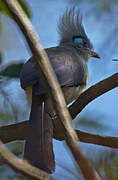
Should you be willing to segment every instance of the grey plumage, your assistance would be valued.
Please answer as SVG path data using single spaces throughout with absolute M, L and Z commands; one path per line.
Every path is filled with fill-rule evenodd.
M 88 73 L 87 66 L 82 57 L 81 59 L 76 49 L 73 47 L 66 45 L 67 46 L 62 46 L 46 49 L 46 51 L 51 62 L 53 68 L 55 72 L 59 82 L 63 89 L 67 104 L 71 102 L 73 100 L 76 99 L 86 86 L 88 81 Z M 39 73 L 38 72 L 35 67 L 35 63 L 32 57 L 24 66 L 21 72 L 21 85 L 24 89 L 33 85 L 34 92 L 36 95 L 40 95 L 46 93 L 46 90 L 44 86 L 41 78 Z M 78 87 L 76 86 L 81 86 L 78 88 L 78 92 L 75 93 L 73 90 L 71 94 L 69 95 L 71 96 L 70 98 L 66 90 L 65 92 L 66 87 L 68 87 L 72 88 L 73 86 Z
M 82 18 L 79 11 L 74 8 L 66 11 L 60 19 L 58 27 L 60 34 L 60 39 L 59 46 L 46 49 L 45 50 L 48 56 L 54 70 L 63 92 L 66 100 L 67 104 L 78 98 L 79 96 L 85 88 L 88 82 L 88 71 L 86 63 L 90 57 L 94 57 L 99 58 L 99 57 L 92 49 L 92 45 L 85 32 L 84 28 L 82 24 Z M 26 142 L 25 151 L 25 157 L 31 164 L 44 170 L 51 173 L 54 171 L 55 166 L 54 155 L 52 145 L 53 129 L 52 120 L 50 117 L 54 112 L 54 108 L 53 106 L 40 74 L 37 70 L 35 66 L 35 62 L 34 60 L 35 56 L 33 56 L 25 63 L 21 72 L 20 78 L 21 86 L 24 90 L 32 89 L 32 104 L 30 116 L 28 137 Z M 42 113 L 42 108 L 44 110 Z
M 69 43 L 67 42 L 73 43 L 73 37 L 77 36 L 84 37 L 88 43 L 88 46 L 91 50 L 93 47 L 85 32 L 82 21 L 82 16 L 80 15 L 80 11 L 74 7 L 70 9 L 67 9 L 64 14 L 60 17 L 58 25 L 58 31 L 60 35 L 60 44 L 65 43 Z

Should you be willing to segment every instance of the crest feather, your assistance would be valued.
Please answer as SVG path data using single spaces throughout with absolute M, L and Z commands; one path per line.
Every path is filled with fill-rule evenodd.
M 82 16 L 80 15 L 80 11 L 74 7 L 70 9 L 67 9 L 65 13 L 60 17 L 58 26 L 58 30 L 60 34 L 60 45 L 61 43 L 72 42 L 72 38 L 75 36 L 79 36 L 83 37 L 87 40 L 89 41 L 89 39 L 88 39 L 83 26 L 82 21 Z

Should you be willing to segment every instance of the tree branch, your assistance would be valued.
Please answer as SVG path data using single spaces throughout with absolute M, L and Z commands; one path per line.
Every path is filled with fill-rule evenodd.
M 77 135 L 74 130 L 72 126 L 72 120 L 70 115 L 67 109 L 65 101 L 63 94 L 59 85 L 55 74 L 52 68 L 48 58 L 46 54 L 39 43 L 39 39 L 34 30 L 31 24 L 25 15 L 22 9 L 19 5 L 17 1 L 7 0 L 2 1 L 5 3 L 17 24 L 18 24 L 20 28 L 24 34 L 27 41 L 33 54 L 35 55 L 35 58 L 39 72 L 43 75 L 43 78 L 47 87 L 47 89 L 50 93 L 52 97 L 54 105 L 55 105 L 56 111 L 59 118 L 66 131 L 66 139 L 67 143 L 70 148 L 72 153 L 74 156 L 76 161 L 80 167 L 85 178 L 85 179 L 98 180 L 100 179 L 96 171 L 89 160 L 86 157 L 83 153 L 80 148 L 77 144 L 77 139 L 78 141 Z
M 108 91 L 118 86 L 118 82 L 117 81 L 118 77 L 118 73 L 117 73 L 107 78 L 91 87 L 82 94 L 79 98 L 80 99 L 79 102 L 84 102 L 84 107 L 90 102 L 94 99 Z M 0 139 L 5 143 L 6 143 L 17 140 L 25 140 L 27 136 L 27 133 L 28 121 L 24 121 L 19 123 L 0 127 Z M 81 130 L 76 130 L 77 133 L 80 140 L 81 141 L 86 143 L 90 143 L 99 145 L 106 146 L 114 148 L 118 148 L 118 138 L 116 137 L 106 136 L 95 134 L 88 133 L 80 131 Z M 58 123 L 57 119 L 54 123 L 55 128 L 54 129 L 54 137 L 58 140 L 64 140 L 65 138 L 65 131 L 62 131 L 63 126 L 62 128 L 60 121 Z M 71 112 L 73 117 L 75 117 L 77 113 L 81 111 L 83 106 L 78 106 L 74 104 L 75 107 L 71 106 Z M 88 102 L 88 99 L 84 97 L 89 97 L 91 94 L 91 91 L 95 93 L 92 93 L 93 97 L 90 98 Z M 75 110 L 74 112 L 72 111 L 76 108 L 77 109 L 75 113 Z M 97 88 L 97 92 L 96 90 Z M 98 93 L 99 91 L 99 95 Z
M 80 139 L 80 141 L 87 143 L 90 143 L 98 145 L 105 146 L 113 148 L 117 148 L 118 150 L 118 137 L 107 136 L 96 134 L 84 132 L 77 130 L 76 131 Z
M 70 111 L 72 117 L 75 118 L 77 114 L 79 114 L 85 106 L 96 98 L 100 96 L 118 86 L 118 73 L 117 73 L 101 81 L 89 88 L 81 94 L 79 98 L 69 107 L 69 111 Z M 23 121 L 23 122 L 6 126 L 0 127 L 0 139 L 5 143 L 10 142 L 16 140 L 23 140 L 25 139 L 27 135 L 27 131 L 28 121 Z M 78 136 L 79 134 L 80 141 L 96 144 L 103 145 L 115 148 L 118 148 L 117 143 L 118 139 L 115 137 L 113 137 L 113 139 L 109 136 L 104 136 L 87 133 L 81 132 L 82 131 L 77 131 Z M 58 140 L 64 140 L 65 138 L 65 131 L 58 118 L 53 121 L 54 125 L 54 138 L 56 138 Z
M 72 117 L 75 118 L 78 113 L 80 113 L 85 106 L 96 98 L 114 88 L 118 86 L 118 73 L 115 74 L 101 81 L 89 88 L 84 92 L 83 92 L 77 100 L 69 107 L 69 111 L 70 111 Z M 6 126 L 0 127 L 0 139 L 5 143 L 10 142 L 16 140 L 24 140 L 26 137 L 27 131 L 28 121 L 25 121 L 20 123 Z M 64 140 L 65 138 L 65 131 L 58 118 L 53 121 L 54 125 L 54 138 L 56 138 L 58 140 Z M 87 141 L 84 139 L 82 139 L 82 141 Z M 88 135 L 84 137 L 87 138 Z M 89 143 L 89 141 L 86 142 Z M 110 146 L 110 145 L 111 144 L 107 145 Z M 117 144 L 116 147 L 117 149 Z M 90 143 L 92 143 L 91 141 Z M 81 133 L 80 134 L 81 136 Z M 114 147 L 115 149 L 115 146 Z
M 8 151 L 6 147 L 5 147 L 1 141 L 0 142 L 0 156 L 3 160 L 3 161 L 9 165 L 16 171 L 23 174 L 24 175 L 29 178 L 32 178 L 32 180 L 51 180 L 51 178 L 48 173 L 47 173 L 32 166 L 28 163 L 25 161 L 18 158 L 12 153 Z
M 7 143 L 12 141 L 21 140 L 25 140 L 27 136 L 28 122 L 29 121 L 25 121 L 15 124 L 13 124 L 1 127 L 0 128 L 0 139 L 4 142 L 2 143 Z M 76 130 L 76 132 L 81 142 L 90 143 L 105 146 L 113 148 L 118 148 L 118 137 L 105 136 L 103 135 L 89 133 L 78 130 Z M 59 135 L 55 130 L 54 133 L 54 138 L 61 141 L 65 139 L 65 135 L 64 132 L 59 133 Z
M 80 103 L 83 99 L 84 105 L 84 107 L 90 102 L 94 99 L 108 91 L 118 86 L 118 82 L 117 81 L 118 77 L 118 73 L 117 73 L 107 78 L 91 87 L 83 93 L 79 98 L 81 100 L 79 101 Z M 24 121 L 19 123 L 0 127 L 0 139 L 5 143 L 6 143 L 17 140 L 25 140 L 27 136 L 27 133 L 28 121 Z M 86 143 L 90 143 L 99 145 L 106 146 L 114 148 L 118 148 L 118 138 L 116 137 L 106 136 L 95 134 L 88 133 L 80 131 L 81 130 L 76 130 L 77 133 L 80 140 L 81 141 Z M 54 138 L 56 138 L 58 140 L 64 140 L 65 138 L 65 132 L 62 126 L 61 125 L 60 121 L 56 120 L 55 122 L 54 120 Z M 77 105 L 76 107 L 75 104 L 74 105 L 75 107 L 71 106 L 71 112 L 73 117 L 77 116 L 76 115 L 76 113 L 80 112 L 82 109 L 82 105 L 81 108 Z M 90 98 L 92 99 L 88 101 L 88 99 L 84 97 L 89 97 L 91 94 L 91 91 L 94 92 L 93 94 L 92 92 L 93 97 Z M 72 111 L 76 108 L 77 109 L 75 113 L 75 110 L 74 112 Z M 93 89 L 90 91 L 89 89 L 90 89 Z M 98 89 L 98 91 L 95 90 Z M 102 86 L 101 84 L 102 82 Z M 99 91 L 99 95 L 98 93 Z
M 92 86 L 82 93 L 79 97 L 69 108 L 69 110 L 71 114 L 72 118 L 74 118 L 83 110 L 85 106 L 96 98 L 102 95 L 110 90 L 112 90 L 114 88 L 118 87 L 118 73 L 116 73 L 111 76 L 103 80 Z
M 82 93 L 79 97 L 69 108 L 70 113 L 73 119 L 84 109 L 86 105 L 87 105 L 92 101 L 98 97 L 111 90 L 114 88 L 118 87 L 118 73 L 117 73 L 99 82 L 92 86 Z M 54 138 L 59 139 L 65 139 L 65 131 L 60 122 L 58 118 L 56 119 L 55 119 L 53 123 L 54 125 Z M 81 139 L 80 140 L 81 142 Z

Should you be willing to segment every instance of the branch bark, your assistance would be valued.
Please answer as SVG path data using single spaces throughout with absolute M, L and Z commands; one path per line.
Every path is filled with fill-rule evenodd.
M 28 122 L 29 121 L 25 121 L 15 124 L 8 125 L 6 126 L 0 127 L 0 138 L 4 144 L 5 143 L 6 143 L 18 140 L 25 140 L 27 136 Z M 105 146 L 113 148 L 117 148 L 118 150 L 118 137 L 106 136 L 97 134 L 89 133 L 78 130 L 76 130 L 76 132 L 81 142 L 90 143 Z M 55 130 L 54 133 L 54 138 L 61 141 L 66 139 L 65 138 L 64 132 L 58 134 Z
M 57 114 L 63 125 L 66 131 L 66 137 L 67 143 L 70 148 L 72 153 L 74 156 L 76 161 L 80 167 L 85 178 L 85 179 L 98 180 L 100 179 L 96 171 L 89 160 L 86 157 L 83 153 L 80 148 L 77 144 L 77 139 L 78 141 L 77 135 L 74 130 L 72 126 L 72 120 L 70 115 L 67 109 L 64 97 L 55 75 L 50 63 L 46 54 L 39 43 L 39 39 L 34 30 L 31 24 L 27 18 L 19 5 L 17 1 L 7 0 L 2 1 L 5 3 L 17 24 L 18 24 L 20 28 L 24 34 L 27 41 L 33 54 L 34 54 L 36 58 L 37 67 L 39 71 L 43 76 L 47 89 L 50 93 L 52 97 L 53 101 L 55 105 Z M 83 165 L 84 162 L 84 167 Z
M 110 90 L 112 90 L 114 88 L 118 87 L 118 73 L 116 73 L 111 76 L 103 80 L 92 86 L 82 93 L 79 97 L 69 108 L 69 110 L 73 119 L 74 118 L 85 108 L 85 106 L 96 98 L 102 95 Z
M 21 173 L 27 177 L 30 178 L 32 178 L 32 180 L 51 180 L 51 178 L 48 173 L 44 172 L 43 171 L 36 168 L 32 166 L 25 161 L 17 158 L 13 153 L 9 152 L 7 148 L 5 147 L 1 141 L 0 142 L 0 156 L 3 160 L 3 161 L 9 165 L 16 171 Z

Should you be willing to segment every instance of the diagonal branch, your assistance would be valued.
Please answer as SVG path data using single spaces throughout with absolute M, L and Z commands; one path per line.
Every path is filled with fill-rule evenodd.
M 17 158 L 13 153 L 9 152 L 2 142 L 0 140 L 0 156 L 3 160 L 3 161 L 9 165 L 15 170 L 20 173 L 21 173 L 26 176 L 26 177 L 31 178 L 34 180 L 51 180 L 51 178 L 48 173 L 47 173 L 32 166 L 30 164 L 23 160 Z
M 96 98 L 102 95 L 110 90 L 112 90 L 114 88 L 118 87 L 118 73 L 116 73 L 111 76 L 103 80 L 92 86 L 82 93 L 79 97 L 69 108 L 69 110 L 71 114 L 72 118 L 74 118 L 83 110 L 85 106 Z
M 116 73 L 111 76 L 103 80 L 92 86 L 82 93 L 79 97 L 69 108 L 70 113 L 72 118 L 74 119 L 85 107 L 87 105 L 92 101 L 98 97 L 111 90 L 114 88 L 118 87 L 118 73 Z M 65 139 L 65 131 L 60 122 L 58 118 L 56 119 L 55 119 L 53 123 L 54 123 L 54 136 L 56 139 L 60 139 L 60 136 L 64 137 L 61 139 Z
M 98 180 L 100 179 L 99 176 L 89 160 L 86 157 L 81 150 L 77 143 L 78 138 L 77 135 L 72 126 L 72 120 L 70 115 L 67 109 L 64 97 L 53 70 L 46 54 L 39 43 L 39 39 L 36 34 L 31 24 L 27 18 L 19 5 L 17 1 L 7 0 L 2 1 L 5 3 L 17 24 L 18 24 L 20 28 L 24 34 L 32 52 L 35 56 L 36 58 L 37 67 L 39 71 L 43 76 L 43 78 L 47 87 L 47 89 L 50 93 L 52 97 L 54 104 L 55 105 L 57 114 L 63 125 L 66 131 L 66 139 L 67 143 L 70 148 L 72 153 L 74 156 L 76 161 L 80 167 L 81 170 L 85 179 Z

